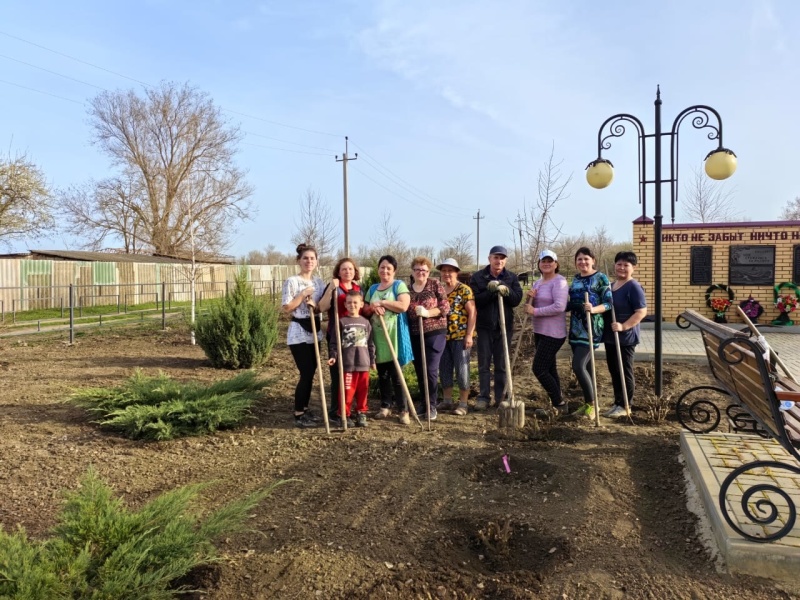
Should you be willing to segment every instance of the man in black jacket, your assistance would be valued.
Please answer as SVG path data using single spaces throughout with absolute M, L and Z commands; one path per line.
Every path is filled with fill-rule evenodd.
M 489 264 L 483 269 L 473 274 L 470 280 L 470 286 L 474 292 L 477 311 L 477 320 L 476 325 L 480 389 L 475 410 L 486 410 L 491 400 L 491 367 L 494 362 L 494 378 L 495 404 L 502 402 L 506 380 L 506 371 L 501 328 L 500 324 L 498 295 L 503 296 L 507 340 L 510 347 L 513 329 L 513 308 L 520 304 L 523 294 L 518 278 L 515 274 L 505 269 L 507 250 L 502 246 L 493 246 L 489 254 Z

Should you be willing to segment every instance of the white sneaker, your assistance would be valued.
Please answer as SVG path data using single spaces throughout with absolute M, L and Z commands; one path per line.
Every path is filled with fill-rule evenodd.
M 623 406 L 616 405 L 613 409 L 607 412 L 604 416 L 610 418 L 618 418 L 628 416 Z
M 609 417 L 617 409 L 618 405 L 612 405 L 611 407 L 601 413 L 601 416 L 605 417 Z

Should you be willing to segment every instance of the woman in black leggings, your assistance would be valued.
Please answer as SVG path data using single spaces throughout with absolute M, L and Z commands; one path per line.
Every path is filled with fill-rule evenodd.
M 575 253 L 575 262 L 578 272 L 574 277 L 569 290 L 569 309 L 571 313 L 569 335 L 569 342 L 573 352 L 572 367 L 583 393 L 584 404 L 573 413 L 594 418 L 593 402 L 594 398 L 590 366 L 591 354 L 587 324 L 587 312 L 591 313 L 593 348 L 597 349 L 602 339 L 604 323 L 603 313 L 611 310 L 612 299 L 608 277 L 595 269 L 595 257 L 589 248 L 582 247 Z M 588 304 L 585 299 L 587 292 L 589 296 Z
M 294 403 L 294 423 L 296 427 L 304 428 L 317 426 L 318 419 L 309 409 L 310 398 L 314 383 L 314 376 L 317 368 L 314 344 L 322 340 L 322 333 L 318 316 L 314 309 L 324 294 L 325 284 L 319 277 L 312 275 L 317 266 L 317 253 L 315 248 L 302 244 L 297 247 L 297 259 L 301 273 L 290 277 L 283 283 L 282 310 L 292 316 L 287 333 L 287 343 L 299 372 L 300 377 L 295 390 Z M 313 317 L 316 321 L 317 339 L 313 337 L 311 321 Z

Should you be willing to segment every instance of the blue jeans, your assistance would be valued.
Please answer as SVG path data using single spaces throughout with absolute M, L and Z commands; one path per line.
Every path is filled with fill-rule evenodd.
M 492 362 L 494 367 L 494 382 L 495 402 L 499 404 L 504 398 L 506 379 L 506 371 L 504 350 L 501 330 L 499 327 L 493 330 L 487 329 L 478 329 L 477 343 L 478 353 L 479 383 L 479 392 L 478 401 L 490 402 L 491 396 Z M 508 344 L 511 345 L 512 331 L 507 331 Z
M 446 389 L 453 387 L 454 379 L 453 375 L 455 370 L 456 381 L 460 390 L 468 390 L 470 386 L 470 373 L 469 369 L 470 355 L 470 350 L 464 347 L 464 339 L 447 341 L 445 347 L 440 364 L 440 374 L 442 387 Z

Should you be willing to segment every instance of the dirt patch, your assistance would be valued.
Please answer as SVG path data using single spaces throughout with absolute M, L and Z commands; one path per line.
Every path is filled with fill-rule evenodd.
M 80 337 L 72 347 L 57 339 L 0 340 L 3 395 L 0 404 L 0 522 L 8 529 L 20 524 L 39 537 L 52 526 L 65 488 L 73 489 L 89 464 L 134 506 L 172 487 L 198 481 L 217 481 L 205 500 L 209 508 L 280 479 L 295 478 L 254 512 L 247 532 L 223 540 L 224 561 L 192 573 L 190 583 L 207 589 L 196 597 L 230 600 L 246 598 L 727 598 L 768 599 L 793 596 L 767 581 L 719 574 L 696 534 L 695 516 L 688 511 L 675 421 L 652 424 L 641 411 L 634 414 L 633 423 L 603 419 L 599 429 L 589 421 L 565 417 L 531 423 L 517 440 L 500 435 L 495 414 L 441 415 L 430 432 L 371 419 L 368 428 L 325 434 L 324 430 L 294 430 L 290 415 L 296 374 L 287 347 L 279 345 L 263 372 L 273 380 L 246 427 L 206 437 L 156 443 L 134 442 L 111 435 L 88 422 L 83 411 L 63 402 L 73 388 L 119 383 L 140 366 L 148 375 L 163 371 L 182 380 L 212 381 L 232 374 L 211 369 L 199 348 L 190 346 L 182 331 L 150 332 L 135 329 Z M 708 379 L 703 368 L 667 364 L 666 391 L 675 395 Z M 522 353 L 513 387 L 534 406 L 546 407 L 545 395 L 530 373 L 530 357 Z M 610 383 L 603 363 L 597 370 L 604 403 L 608 403 Z M 574 383 L 567 384 L 569 400 L 576 406 L 580 395 Z M 567 357 L 559 360 L 564 381 L 570 381 Z M 503 468 L 502 455 L 510 456 L 510 474 Z

